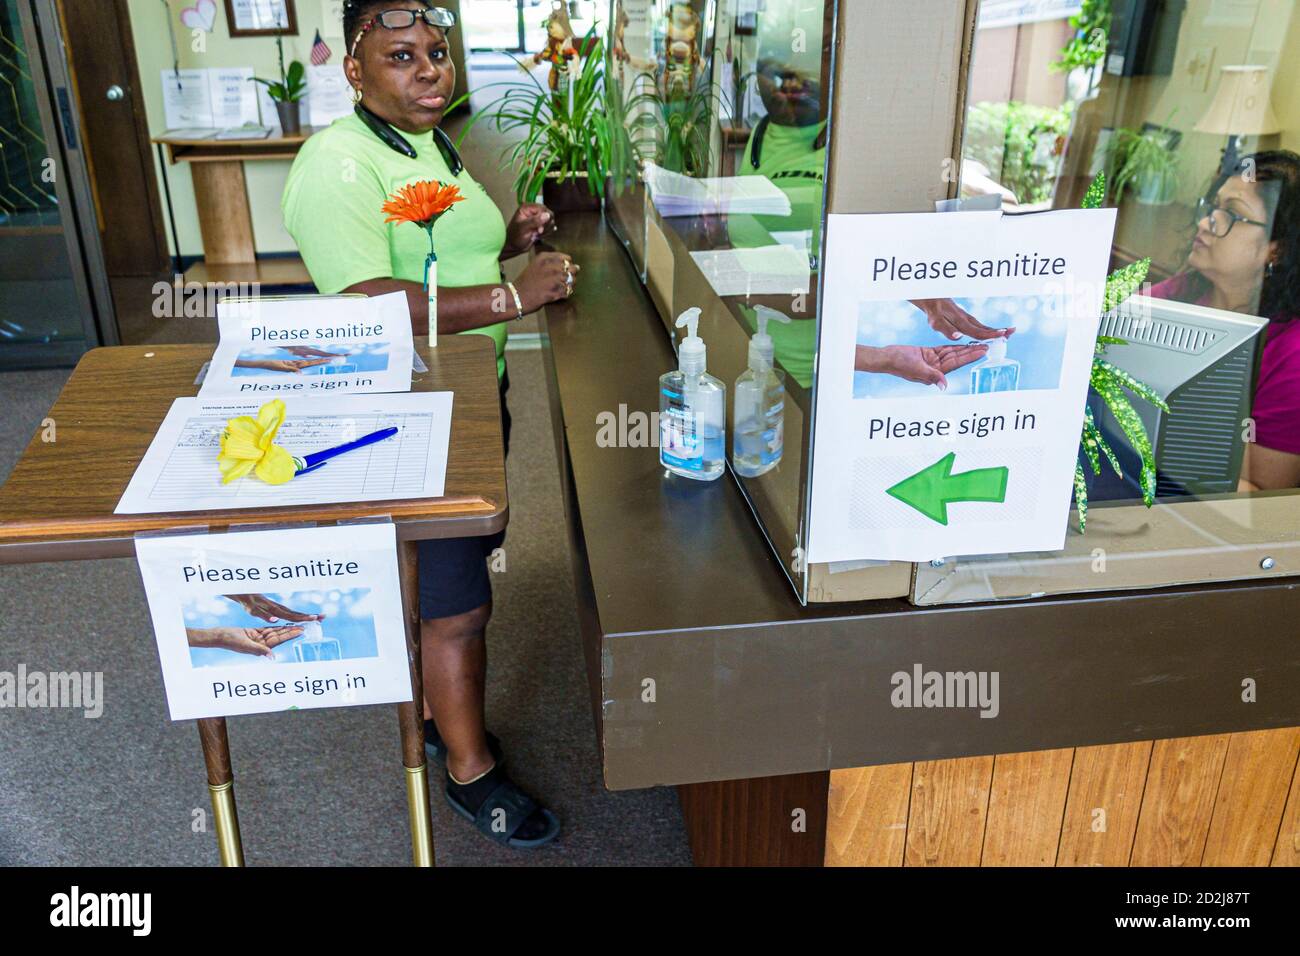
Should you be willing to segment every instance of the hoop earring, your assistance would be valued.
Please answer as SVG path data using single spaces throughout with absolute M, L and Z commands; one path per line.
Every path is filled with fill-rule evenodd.
M 363 93 L 361 88 L 357 87 L 353 89 L 353 91 L 351 99 L 354 106 L 360 104 L 363 97 Z
M 1273 261 L 1269 261 L 1266 265 L 1265 273 L 1265 277 L 1269 278 L 1273 277 L 1275 270 L 1275 264 Z

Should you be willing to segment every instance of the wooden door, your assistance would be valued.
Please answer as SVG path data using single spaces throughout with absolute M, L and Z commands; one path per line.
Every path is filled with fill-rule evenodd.
M 141 85 L 149 79 L 139 76 L 126 0 L 57 0 L 80 119 L 88 168 L 90 172 L 107 276 L 157 276 L 171 271 Z

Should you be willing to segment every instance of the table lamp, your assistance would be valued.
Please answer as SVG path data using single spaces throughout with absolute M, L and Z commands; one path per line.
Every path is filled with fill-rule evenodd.
M 1270 103 L 1270 82 L 1267 66 L 1241 65 L 1222 66 L 1218 90 L 1209 108 L 1194 127 L 1195 131 L 1229 136 L 1223 155 L 1221 174 L 1232 174 L 1240 160 L 1238 146 L 1241 136 L 1273 134 L 1280 131 L 1280 125 Z

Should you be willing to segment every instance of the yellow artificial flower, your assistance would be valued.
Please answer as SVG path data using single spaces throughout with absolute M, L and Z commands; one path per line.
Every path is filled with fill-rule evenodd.
M 218 459 L 223 485 L 253 473 L 264 482 L 275 485 L 288 483 L 296 474 L 296 464 L 292 456 L 282 448 L 274 444 L 274 438 L 285 417 L 286 409 L 283 400 L 275 399 L 260 407 L 257 420 L 247 416 L 240 416 L 229 420 L 221 435 Z

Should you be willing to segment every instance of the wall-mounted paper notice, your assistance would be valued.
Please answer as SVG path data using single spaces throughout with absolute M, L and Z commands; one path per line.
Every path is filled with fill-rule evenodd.
M 287 415 L 274 441 L 292 455 L 303 456 L 339 446 L 388 427 L 399 428 L 395 436 L 336 457 L 317 470 L 297 476 L 285 485 L 269 485 L 252 475 L 223 486 L 217 460 L 221 434 L 230 418 L 256 415 L 264 400 L 205 400 L 198 398 L 176 398 L 117 506 L 115 514 L 141 514 L 255 508 L 329 503 L 434 498 L 443 496 L 453 399 L 451 391 L 397 394 L 307 397 L 285 396 Z
M 163 68 L 161 75 L 165 120 L 168 129 L 185 128 L 209 128 L 215 126 L 211 95 L 211 86 L 207 70 L 197 69 L 185 69 L 177 71 Z
M 327 126 L 337 119 L 352 113 L 354 108 L 351 98 L 353 90 L 347 80 L 341 63 L 307 66 L 307 82 L 310 125 L 317 127 Z
M 411 695 L 393 523 L 138 538 L 135 549 L 149 604 L 171 719 L 177 720 L 301 709 L 365 705 L 409 701 Z
M 402 392 L 410 390 L 413 352 L 409 308 L 405 293 L 397 292 L 375 297 L 314 297 L 277 300 L 261 298 L 220 303 L 217 310 L 221 338 L 199 395 L 206 397 L 219 395 L 269 398 L 286 395 L 312 396 L 369 392 Z

